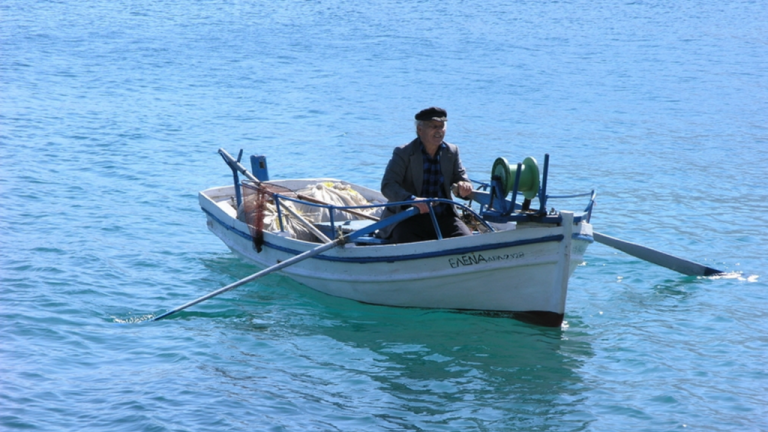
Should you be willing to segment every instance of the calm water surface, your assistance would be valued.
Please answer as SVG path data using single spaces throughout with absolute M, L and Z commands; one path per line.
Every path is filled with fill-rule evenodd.
M 768 233 L 768 8 L 764 1 L 504 1 L 344 2 L 335 0 L 77 1 L 5 0 L 0 9 L 0 430 L 218 431 L 289 430 L 665 431 L 669 430 L 768 431 L 768 285 L 766 281 Z M 231 176 L 215 150 L 267 154 L 273 178 L 338 176 L 376 189 L 392 148 L 413 138 L 412 114 L 433 104 L 449 110 L 448 140 L 458 144 L 471 177 L 486 181 L 495 158 L 551 157 L 550 192 L 560 194 L 598 190 L 594 229 L 731 272 L 720 278 L 687 278 L 594 243 L 572 278 L 564 326 L 559 329 L 538 328 L 517 322 L 437 311 L 392 309 L 327 297 L 280 276 L 271 276 L 156 323 L 142 321 L 253 273 L 207 230 L 195 196 L 200 189 L 229 184 Z

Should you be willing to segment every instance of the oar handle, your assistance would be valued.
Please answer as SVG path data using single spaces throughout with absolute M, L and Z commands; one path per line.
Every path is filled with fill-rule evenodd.
M 250 180 L 256 182 L 254 183 L 260 184 L 261 182 L 244 167 L 239 161 L 233 158 L 225 149 L 221 148 L 217 151 L 222 157 L 226 163 L 240 172 L 244 175 Z

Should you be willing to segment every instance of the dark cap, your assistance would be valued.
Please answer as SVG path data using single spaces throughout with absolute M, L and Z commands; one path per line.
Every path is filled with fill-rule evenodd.
M 436 107 L 432 107 L 422 110 L 415 115 L 415 120 L 424 121 L 432 120 L 443 121 L 443 122 L 447 121 L 447 113 L 444 109 Z

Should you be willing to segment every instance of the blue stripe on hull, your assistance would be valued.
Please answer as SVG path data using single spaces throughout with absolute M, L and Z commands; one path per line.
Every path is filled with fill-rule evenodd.
M 475 252 L 547 242 L 560 242 L 565 237 L 561 234 L 530 239 L 484 245 L 451 249 L 415 254 L 364 258 L 356 257 L 337 257 L 322 255 L 313 256 L 313 259 L 317 259 L 329 261 L 359 263 L 392 262 L 429 258 L 452 255 L 460 255 Z M 224 223 L 210 212 L 203 208 L 202 210 L 219 224 L 228 230 L 233 232 L 243 238 L 252 242 L 254 238 L 249 234 L 241 231 Z M 265 240 L 264 245 L 275 250 L 297 255 L 304 251 L 291 249 L 276 245 Z M 588 236 L 578 235 L 574 235 L 573 239 L 578 239 L 593 242 L 593 238 Z

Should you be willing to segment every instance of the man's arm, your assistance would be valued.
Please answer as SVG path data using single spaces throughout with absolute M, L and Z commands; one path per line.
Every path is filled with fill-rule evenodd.
M 460 158 L 458 147 L 454 146 L 455 152 L 454 165 L 453 172 L 454 174 L 451 180 L 452 190 L 453 194 L 463 199 L 467 199 L 472 191 L 473 190 L 472 185 L 467 175 Z
M 406 189 L 403 184 L 406 182 L 407 162 L 407 154 L 403 147 L 398 147 L 393 151 L 393 155 L 388 164 L 381 182 L 381 192 L 388 200 L 396 202 L 401 201 L 408 201 L 414 194 Z

